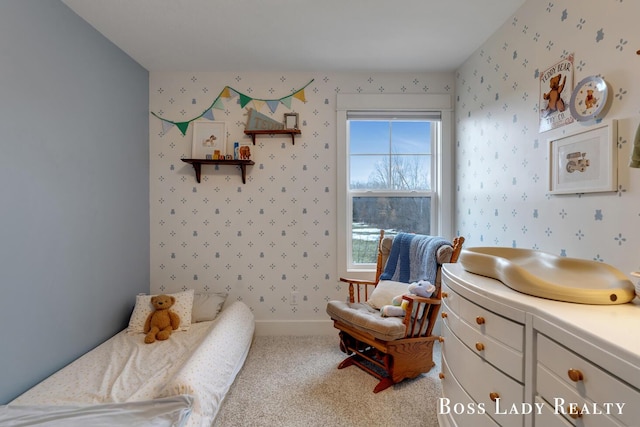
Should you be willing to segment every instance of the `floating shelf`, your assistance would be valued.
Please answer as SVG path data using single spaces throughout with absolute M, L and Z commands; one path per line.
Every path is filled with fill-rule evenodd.
M 241 170 L 243 184 L 246 183 L 246 165 L 255 165 L 255 162 L 251 160 L 224 160 L 194 159 L 180 159 L 184 162 L 191 164 L 194 168 L 196 175 L 196 179 L 199 184 L 201 180 L 201 164 L 209 165 L 213 164 L 218 165 L 235 165 L 240 166 Z
M 251 135 L 253 144 L 254 146 L 255 144 L 256 135 L 275 135 L 282 134 L 291 136 L 292 144 L 295 145 L 295 135 L 301 135 L 301 131 L 298 129 L 281 129 L 277 130 L 245 130 L 244 133 L 248 135 Z

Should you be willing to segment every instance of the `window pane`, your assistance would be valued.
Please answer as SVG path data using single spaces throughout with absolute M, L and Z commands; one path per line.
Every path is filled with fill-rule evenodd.
M 380 229 L 385 229 L 385 234 L 394 235 L 398 232 L 406 232 L 430 235 L 431 197 L 353 197 L 352 245 L 352 259 L 354 264 L 376 263 L 377 249 L 377 241 Z
M 395 155 L 391 156 L 371 155 L 351 155 L 350 159 L 349 178 L 349 189 L 383 190 L 414 190 L 431 191 L 431 155 Z
M 351 189 L 389 189 L 389 185 L 388 180 L 383 179 L 390 174 L 389 156 L 381 155 L 352 155 L 350 158 L 350 164 L 349 173 L 350 177 L 349 182 Z
M 394 154 L 430 154 L 431 150 L 431 137 L 430 122 L 420 121 L 392 121 L 392 139 L 391 152 Z
M 387 121 L 354 121 L 349 121 L 349 149 L 351 154 L 388 154 L 390 149 L 390 123 Z
M 390 179 L 391 185 L 390 189 L 397 190 L 430 190 L 431 186 L 431 156 L 421 155 L 415 155 L 413 156 L 405 155 L 392 156 L 391 173 Z

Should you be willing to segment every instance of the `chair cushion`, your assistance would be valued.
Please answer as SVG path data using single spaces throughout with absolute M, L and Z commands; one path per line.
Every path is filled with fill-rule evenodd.
M 406 329 L 403 323 L 404 318 L 400 317 L 381 317 L 380 311 L 374 309 L 366 303 L 349 303 L 341 301 L 329 301 L 326 310 L 331 318 L 368 333 L 378 339 L 385 341 L 390 341 L 404 338 Z

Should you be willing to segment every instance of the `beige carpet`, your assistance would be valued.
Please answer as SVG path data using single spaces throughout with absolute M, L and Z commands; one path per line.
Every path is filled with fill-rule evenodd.
M 379 426 L 434 427 L 438 425 L 436 417 L 437 399 L 442 391 L 438 375 L 440 371 L 440 347 L 438 343 L 434 346 L 434 359 L 437 364 L 430 372 L 414 379 L 405 381 L 377 394 L 372 392 L 378 380 L 354 366 L 338 370 L 337 365 L 346 355 L 339 350 L 337 332 L 335 336 L 279 337 L 256 337 L 245 364 L 222 405 L 214 426 L 219 427 L 247 427 L 251 426 L 292 427 L 338 427 Z

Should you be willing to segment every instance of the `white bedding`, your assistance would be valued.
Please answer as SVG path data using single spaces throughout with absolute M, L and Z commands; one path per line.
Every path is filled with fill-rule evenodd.
M 174 332 L 169 340 L 148 344 L 143 343 L 144 334 L 128 334 L 124 330 L 15 399 L 9 405 L 67 405 L 133 402 L 178 395 L 191 395 L 194 399 L 192 412 L 186 426 L 210 426 L 218 411 L 220 404 L 244 362 L 251 344 L 255 326 L 253 314 L 243 302 L 233 302 L 226 307 L 214 321 L 193 323 L 188 331 Z

